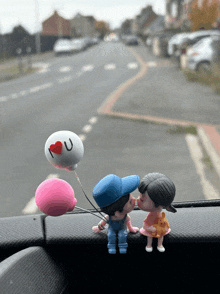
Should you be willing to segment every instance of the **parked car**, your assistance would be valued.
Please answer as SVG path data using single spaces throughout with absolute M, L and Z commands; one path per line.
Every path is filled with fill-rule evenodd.
M 202 39 L 205 38 L 212 36 L 220 36 L 220 31 L 214 30 L 205 30 L 203 31 L 198 31 L 189 33 L 186 38 L 182 39 L 180 43 L 178 44 L 178 48 L 175 53 L 176 58 L 179 59 L 181 54 L 185 53 L 188 46 L 189 49 L 191 47 Z
M 209 69 L 214 58 L 218 54 L 217 50 L 217 48 L 219 52 L 220 38 L 220 36 L 210 36 L 212 37 L 208 37 L 204 38 L 198 42 L 187 51 L 188 61 L 188 68 L 193 71 L 198 71 L 202 69 L 202 70 Z M 216 45 L 216 41 L 218 45 L 217 47 Z
M 59 39 L 55 42 L 53 50 L 55 55 L 58 56 L 56 55 L 65 54 L 71 54 L 72 52 L 72 45 L 70 40 L 68 39 Z
M 72 48 L 72 52 L 79 52 L 83 50 L 85 46 L 85 42 L 81 39 L 73 39 L 71 40 Z
M 189 34 L 190 33 L 178 33 L 180 34 L 176 34 L 172 37 L 170 39 L 168 42 L 167 51 L 169 56 L 171 56 L 175 53 L 175 49 L 176 50 L 178 45 L 180 44 L 182 40 L 186 38 Z
M 137 36 L 133 35 L 127 35 L 124 39 L 124 43 L 127 45 L 138 45 L 139 43 Z

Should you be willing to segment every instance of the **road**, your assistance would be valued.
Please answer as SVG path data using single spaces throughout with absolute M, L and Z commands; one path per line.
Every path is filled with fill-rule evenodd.
M 177 191 L 175 201 L 200 200 L 209 198 L 204 191 L 203 181 L 191 153 L 191 143 L 197 143 L 197 136 L 188 137 L 184 134 L 172 134 L 173 124 L 161 124 L 138 120 L 129 120 L 122 116 L 116 117 L 103 115 L 98 111 L 108 98 L 113 102 L 112 109 L 116 112 L 167 118 L 177 120 L 219 124 L 219 102 L 217 97 L 201 85 L 192 85 L 184 80 L 181 82 L 181 73 L 169 62 L 156 58 L 143 46 L 129 48 L 120 43 L 102 43 L 78 54 L 70 56 L 52 57 L 41 65 L 41 70 L 27 76 L 11 81 L 1 83 L 0 104 L 0 122 L 1 150 L 0 167 L 1 171 L 0 184 L 0 216 L 15 216 L 27 213 L 40 213 L 33 205 L 33 198 L 38 185 L 48 177 L 59 177 L 71 184 L 75 192 L 78 206 L 85 208 L 92 208 L 84 196 L 73 173 L 54 168 L 46 159 L 44 152 L 44 145 L 47 139 L 53 132 L 61 130 L 71 130 L 80 136 L 84 144 L 85 154 L 76 171 L 80 179 L 86 193 L 93 203 L 92 194 L 92 189 L 101 178 L 108 174 L 113 173 L 122 177 L 132 174 L 137 174 L 142 178 L 146 173 L 156 171 L 164 173 L 174 181 Z M 214 190 L 214 197 L 219 197 L 217 184 L 218 180 L 214 172 L 208 170 L 203 166 L 206 171 L 205 178 Z M 138 198 L 138 191 L 134 191 L 134 196 Z M 181 83 L 182 87 L 177 86 Z

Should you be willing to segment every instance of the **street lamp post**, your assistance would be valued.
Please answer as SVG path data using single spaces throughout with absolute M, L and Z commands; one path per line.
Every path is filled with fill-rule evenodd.
M 39 5 L 38 0 L 35 0 L 35 9 L 36 25 L 37 31 L 35 36 L 36 52 L 38 55 L 41 51 L 41 46 L 40 33 L 38 25 L 39 23 Z

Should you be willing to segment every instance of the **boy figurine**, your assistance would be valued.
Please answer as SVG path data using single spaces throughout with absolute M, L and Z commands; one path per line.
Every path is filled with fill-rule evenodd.
M 140 182 L 139 176 L 133 175 L 121 178 L 113 174 L 110 174 L 105 177 L 94 187 L 93 192 L 93 197 L 97 204 L 101 209 L 101 211 L 107 214 L 105 217 L 108 221 L 109 226 L 107 235 L 108 237 L 108 251 L 111 255 L 116 253 L 116 237 L 118 233 L 118 242 L 119 252 L 123 254 L 127 253 L 127 249 L 128 245 L 127 240 L 127 227 L 131 233 L 136 233 L 139 229 L 136 227 L 132 227 L 130 216 L 127 214 L 134 209 L 136 200 L 130 193 L 134 191 L 138 186 Z M 98 225 L 93 227 L 93 231 L 98 232 L 104 229 L 106 223 L 103 219 Z

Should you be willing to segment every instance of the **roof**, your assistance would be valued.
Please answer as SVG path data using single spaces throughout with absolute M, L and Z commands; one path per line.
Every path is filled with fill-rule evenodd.
M 164 18 L 166 18 L 162 15 L 160 16 L 158 16 L 144 31 L 144 33 L 145 35 L 154 33 L 164 30 L 165 26 L 165 22 Z

